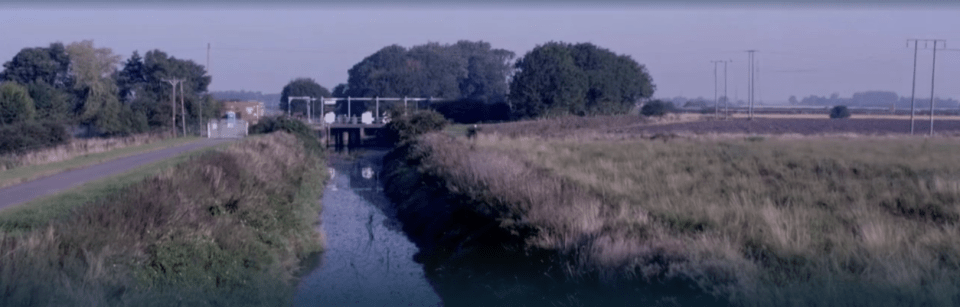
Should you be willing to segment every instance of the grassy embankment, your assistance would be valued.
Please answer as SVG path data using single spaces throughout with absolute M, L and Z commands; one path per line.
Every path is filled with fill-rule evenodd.
M 198 306 L 289 305 L 300 260 L 321 249 L 322 243 L 314 228 L 319 207 L 318 199 L 327 176 L 321 152 L 307 149 L 299 139 L 285 132 L 250 138 L 221 150 L 205 152 L 147 179 L 121 189 L 111 196 L 75 207 L 68 216 L 22 233 L 0 233 L 0 289 L 4 289 L 0 306 L 84 306 L 101 305 L 160 306 L 181 305 Z
M 486 303 L 579 305 L 618 304 L 781 306 L 955 306 L 960 304 L 960 159 L 956 140 L 882 137 L 703 137 L 651 140 L 614 134 L 574 134 L 551 131 L 556 137 L 483 135 L 471 141 L 434 133 L 393 152 L 388 160 L 387 192 L 399 203 L 406 229 L 426 252 L 420 256 L 433 276 L 450 284 L 446 298 L 456 305 L 475 303 L 455 300 L 458 291 L 493 291 Z M 514 259 L 496 263 L 485 258 Z
M 225 143 L 196 150 L 168 159 L 141 166 L 125 173 L 85 183 L 77 187 L 58 193 L 40 198 L 15 206 L 0 210 L 0 232 L 15 233 L 29 232 L 45 226 L 53 220 L 61 219 L 70 216 L 76 208 L 94 201 L 112 196 L 149 177 L 157 175 L 161 172 L 210 151 L 224 149 L 232 143 Z M 155 145 L 163 147 L 169 146 L 153 142 L 153 144 L 143 146 Z M 126 148 L 114 150 L 124 152 Z M 84 156 L 76 159 L 86 159 Z
M 198 137 L 174 138 L 165 138 L 159 135 L 146 134 L 127 137 L 104 139 L 76 139 L 67 144 L 23 154 L 13 154 L 0 156 L 0 188 L 17 184 L 39 178 L 108 161 L 151 151 L 182 145 L 200 140 Z

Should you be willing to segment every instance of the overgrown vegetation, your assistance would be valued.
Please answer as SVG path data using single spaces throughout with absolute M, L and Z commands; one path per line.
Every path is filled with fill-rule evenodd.
M 432 133 L 397 149 L 388 157 L 387 192 L 399 204 L 406 231 L 414 237 L 424 254 L 419 256 L 432 275 L 450 285 L 438 291 L 451 297 L 471 292 L 488 293 L 456 304 L 592 306 L 599 304 L 785 306 L 954 306 L 960 303 L 960 207 L 955 205 L 960 198 L 960 158 L 952 153 L 959 149 L 952 141 L 885 138 L 802 138 L 770 137 L 759 139 L 708 137 L 654 141 L 604 133 L 552 138 L 528 136 L 506 137 L 481 132 L 472 142 Z
M 449 123 L 441 114 L 431 110 L 419 110 L 405 115 L 396 113 L 389 123 L 385 125 L 384 130 L 386 141 L 391 144 L 398 144 L 409 141 L 420 135 L 430 132 L 443 130 Z
M 23 234 L 0 233 L 0 289 L 4 289 L 0 305 L 9 306 L 118 305 L 123 306 L 262 306 L 266 305 L 287 306 L 292 295 L 294 279 L 301 259 L 322 248 L 313 226 L 320 206 L 317 201 L 327 175 L 320 154 L 309 150 L 295 136 L 281 132 L 247 139 L 224 150 L 205 153 L 158 175 L 131 186 L 110 197 L 78 207 L 68 219 L 52 221 L 45 227 Z
M 41 122 L 31 121 L 23 121 L 8 125 L 0 126 L 0 155 L 5 155 L 16 154 L 21 155 L 32 151 L 36 151 L 68 143 L 72 139 L 70 135 L 62 124 L 46 121 Z
M 290 133 L 297 137 L 300 141 L 304 143 L 307 148 L 314 151 L 320 151 L 322 148 L 314 130 L 301 121 L 279 116 L 273 117 L 264 117 L 257 124 L 250 127 L 249 134 L 265 134 L 280 131 Z

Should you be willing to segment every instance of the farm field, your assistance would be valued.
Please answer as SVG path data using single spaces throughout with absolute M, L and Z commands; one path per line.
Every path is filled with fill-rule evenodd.
M 723 133 L 746 134 L 794 134 L 809 135 L 832 134 L 885 135 L 910 133 L 910 120 L 894 119 L 852 118 L 840 120 L 803 118 L 754 118 L 756 119 L 706 120 L 658 125 L 642 125 L 620 128 L 608 128 L 607 132 L 630 133 L 687 133 L 698 134 Z M 935 134 L 942 135 L 954 135 L 960 133 L 960 120 L 935 120 L 934 125 Z M 914 124 L 915 134 L 929 134 L 930 121 L 916 120 Z
M 561 306 L 582 306 L 568 301 L 620 304 L 677 302 L 681 305 L 788 306 L 952 306 L 960 304 L 960 168 L 960 143 L 949 137 L 908 137 L 909 129 L 895 126 L 909 121 L 876 119 L 858 120 L 769 119 L 717 121 L 655 125 L 633 122 L 627 117 L 542 120 L 485 126 L 473 140 L 436 133 L 422 138 L 408 151 L 433 178 L 439 178 L 457 199 L 469 199 L 478 205 L 477 214 L 495 213 L 500 233 L 526 234 L 518 240 L 529 250 L 554 252 L 552 267 L 564 267 L 547 275 L 578 285 L 574 289 L 591 288 L 593 281 L 618 289 L 593 296 L 578 291 L 544 294 L 559 297 L 549 303 Z M 533 293 L 530 284 L 503 282 L 517 276 L 494 278 L 498 293 Z M 445 267 L 442 272 L 488 275 L 497 270 L 485 267 L 468 269 Z M 652 140 L 630 134 L 679 133 L 677 137 Z M 941 121 L 938 125 L 948 131 L 960 131 L 960 122 Z M 684 133 L 733 134 L 728 137 L 703 137 Z M 465 250 L 485 250 L 465 242 Z M 763 137 L 746 137 L 742 134 L 757 134 Z M 563 286 L 543 286 L 552 290 Z
M 691 113 L 684 117 L 657 119 L 642 118 L 635 116 L 617 116 L 586 118 L 569 118 L 482 125 L 483 133 L 495 133 L 506 136 L 522 136 L 560 137 L 583 133 L 604 134 L 648 135 L 663 134 L 739 134 L 762 135 L 834 135 L 838 134 L 857 135 L 910 135 L 910 118 L 902 119 L 878 118 L 852 118 L 837 120 L 822 117 L 818 118 L 789 117 L 771 118 L 757 117 L 752 120 L 744 118 L 735 118 L 724 120 L 716 120 L 704 115 L 695 118 Z M 935 135 L 960 135 L 960 119 L 934 120 Z M 915 134 L 924 135 L 929 133 L 930 123 L 927 119 L 917 118 L 914 123 Z

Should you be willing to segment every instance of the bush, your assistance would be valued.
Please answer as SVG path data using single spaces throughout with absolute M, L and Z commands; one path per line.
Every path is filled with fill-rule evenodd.
M 674 106 L 672 103 L 659 100 L 654 100 L 647 103 L 641 108 L 641 114 L 645 116 L 662 116 L 670 112 L 674 111 Z
M 481 122 L 498 121 L 505 121 L 509 119 L 510 113 L 509 106 L 505 103 L 487 103 L 481 100 L 465 98 L 457 100 L 441 102 L 433 105 L 432 108 L 449 120 L 457 123 L 470 124 Z
M 70 142 L 71 137 L 63 125 L 52 122 L 21 122 L 16 124 L 0 127 L 0 154 L 20 153 L 52 147 Z
M 400 116 L 391 120 L 391 122 L 385 125 L 385 137 L 388 142 L 395 145 L 408 141 L 422 134 L 434 131 L 439 131 L 446 127 L 449 123 L 445 117 L 439 113 L 431 110 L 422 110 L 411 113 L 406 116 Z
M 264 117 L 257 124 L 250 127 L 249 134 L 266 134 L 278 131 L 284 131 L 294 135 L 303 142 L 308 149 L 315 150 L 321 150 L 322 148 L 315 131 L 304 123 L 300 121 L 284 117 Z
M 848 118 L 851 116 L 850 112 L 846 106 L 840 105 L 842 106 L 836 106 L 831 109 L 830 116 L 831 119 L 839 119 Z

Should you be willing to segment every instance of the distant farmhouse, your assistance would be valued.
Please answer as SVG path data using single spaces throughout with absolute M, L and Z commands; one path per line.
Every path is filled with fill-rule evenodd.
M 263 102 L 255 101 L 224 101 L 221 117 L 226 117 L 229 111 L 235 114 L 236 118 L 242 120 L 247 121 L 250 125 L 254 125 L 258 123 L 259 119 L 265 115 L 265 107 Z

